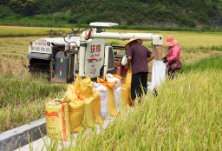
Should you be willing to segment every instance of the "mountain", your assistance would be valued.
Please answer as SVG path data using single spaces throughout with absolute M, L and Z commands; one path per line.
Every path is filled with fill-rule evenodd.
M 178 27 L 176 26 L 185 27 L 193 27 L 205 25 L 215 27 L 222 27 L 222 1 L 218 0 L 166 0 L 97 0 L 30 0 L 0 0 L 0 20 L 21 20 L 25 18 L 36 20 L 40 20 L 44 21 L 49 20 L 61 21 L 71 23 L 87 24 L 94 21 L 102 21 L 117 22 L 123 25 L 136 25 L 153 26 Z

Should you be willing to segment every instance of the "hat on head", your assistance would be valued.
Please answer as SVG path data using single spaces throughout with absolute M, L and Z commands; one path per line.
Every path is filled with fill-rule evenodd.
M 133 39 L 135 38 L 131 38 L 127 43 L 125 46 L 126 51 L 127 50 L 130 48 L 129 44 L 134 41 L 136 41 L 141 45 L 143 42 L 143 40 L 139 38 Z
M 174 40 L 173 36 L 168 36 L 166 42 L 165 41 L 164 45 L 169 46 L 173 46 L 179 43 L 177 42 L 179 41 Z

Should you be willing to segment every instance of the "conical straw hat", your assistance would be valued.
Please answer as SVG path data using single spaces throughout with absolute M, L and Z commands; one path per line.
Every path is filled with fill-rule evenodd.
M 133 41 L 137 40 L 137 42 L 141 45 L 143 42 L 143 40 L 139 38 L 133 39 L 135 38 L 131 38 L 127 43 L 125 46 L 126 51 L 127 50 L 130 48 L 129 44 Z
M 173 46 L 179 43 L 177 42 L 179 41 L 174 40 L 174 37 L 172 36 L 168 36 L 166 42 L 165 41 L 164 45 L 169 46 Z

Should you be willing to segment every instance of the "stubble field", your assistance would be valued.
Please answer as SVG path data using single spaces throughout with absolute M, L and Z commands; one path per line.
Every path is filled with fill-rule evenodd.
M 124 111 L 120 114 L 118 121 L 114 121 L 106 130 L 98 135 L 92 132 L 87 133 L 87 136 L 83 134 L 82 139 L 79 139 L 75 150 L 147 150 L 221 150 L 222 146 L 222 132 L 221 121 L 222 115 L 221 111 L 222 105 L 222 85 L 221 81 L 222 77 L 222 45 L 221 41 L 222 37 L 221 33 L 198 33 L 194 32 L 138 31 L 114 30 L 106 30 L 110 32 L 139 32 L 159 34 L 163 35 L 165 41 L 167 36 L 172 35 L 179 43 L 182 48 L 181 55 L 181 59 L 183 67 L 174 80 L 170 80 L 166 79 L 165 83 L 158 89 L 159 97 L 155 98 L 152 94 L 144 96 L 142 104 L 134 106 L 134 110 L 128 118 L 126 118 Z M 67 88 L 66 84 L 51 84 L 43 77 L 38 77 L 30 75 L 27 68 L 28 61 L 27 57 L 28 41 L 34 41 L 41 37 L 49 37 L 48 33 L 51 28 L 36 28 L 14 27 L 0 27 L 0 34 L 5 36 L 0 39 L 0 132 L 8 130 L 30 122 L 31 121 L 44 117 L 44 103 L 53 98 L 61 97 Z M 128 41 L 112 40 L 106 40 L 106 44 L 123 45 Z M 6 37 L 7 33 L 12 33 L 16 31 L 17 36 L 21 35 L 24 37 Z M 151 42 L 145 42 L 142 44 L 152 50 Z M 71 29 L 62 29 L 68 33 Z M 166 54 L 167 46 L 163 48 Z M 24 36 L 24 32 L 29 33 Z M 64 150 L 69 149 L 64 146 Z

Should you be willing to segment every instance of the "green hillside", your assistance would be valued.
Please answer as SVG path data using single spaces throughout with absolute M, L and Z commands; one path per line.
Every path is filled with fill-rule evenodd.
M 198 25 L 211 25 L 215 15 L 220 17 L 218 18 L 221 19 L 222 6 L 222 2 L 219 0 L 167 0 L 121 0 L 66 0 L 0 0 L 0 21 L 15 21 L 50 22 L 60 22 L 78 24 L 87 24 L 93 21 L 102 21 L 117 22 L 121 24 L 130 25 L 145 25 L 151 24 L 155 22 L 161 22 L 166 23 L 170 22 L 175 23 L 179 26 L 184 27 L 195 27 Z

